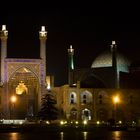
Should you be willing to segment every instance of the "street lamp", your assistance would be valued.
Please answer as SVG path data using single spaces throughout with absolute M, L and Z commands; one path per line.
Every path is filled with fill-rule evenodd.
M 11 98 L 11 100 L 13 111 L 13 124 L 14 122 L 14 115 L 15 103 L 17 100 L 17 99 L 15 95 L 14 94 Z
M 117 105 L 120 101 L 120 99 L 118 95 L 117 95 L 113 97 L 114 109 L 114 117 L 115 123 L 116 125 L 117 113 Z

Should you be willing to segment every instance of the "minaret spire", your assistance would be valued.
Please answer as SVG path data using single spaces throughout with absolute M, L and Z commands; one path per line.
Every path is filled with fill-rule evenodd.
M 41 31 L 39 31 L 40 46 L 40 58 L 42 59 L 42 63 L 44 70 L 43 68 L 44 74 L 43 72 L 44 78 L 42 82 L 41 80 L 42 84 L 45 84 L 46 72 L 46 44 L 47 36 L 47 32 L 45 28 L 45 26 L 41 26 Z
M 116 68 L 117 66 L 116 58 L 116 54 L 117 46 L 115 41 L 112 41 L 111 47 L 112 55 L 112 67 Z
M 112 55 L 112 65 L 114 73 L 114 84 L 115 88 L 119 88 L 119 83 L 118 78 L 119 74 L 118 76 L 117 65 L 117 46 L 115 41 L 112 41 L 111 47 Z
M 73 85 L 73 77 L 74 63 L 74 48 L 73 50 L 72 45 L 70 45 L 70 48 L 68 50 L 68 82 L 69 86 Z
M 74 52 L 74 48 L 73 50 L 72 46 L 71 44 L 69 50 L 68 48 L 69 60 L 70 60 L 69 63 L 69 68 L 70 70 L 74 70 L 74 58 L 73 60 Z
M 4 61 L 6 57 L 7 59 L 7 46 L 8 32 L 6 28 L 6 25 L 2 25 L 2 28 L 0 32 L 1 46 L 1 79 L 0 80 L 1 84 L 4 83 L 4 70 L 5 72 L 4 67 Z

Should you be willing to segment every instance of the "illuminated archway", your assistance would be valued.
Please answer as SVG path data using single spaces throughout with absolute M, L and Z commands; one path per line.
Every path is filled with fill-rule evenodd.
M 21 95 L 28 92 L 28 90 L 26 86 L 23 81 L 20 81 L 17 87 L 16 88 L 16 94 Z
M 86 109 L 82 110 L 82 120 L 91 120 L 91 111 L 89 109 L 85 108 Z
M 39 84 L 39 81 L 35 74 L 29 69 L 26 67 L 22 67 L 15 71 L 9 79 L 8 84 L 8 90 L 9 94 L 16 94 L 17 98 L 16 107 L 16 117 L 19 119 L 27 118 L 31 118 L 35 117 L 36 113 L 37 113 L 38 103 Z

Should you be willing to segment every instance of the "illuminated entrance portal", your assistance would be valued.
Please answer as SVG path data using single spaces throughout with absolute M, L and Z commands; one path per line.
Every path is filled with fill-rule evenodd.
M 82 110 L 82 120 L 91 120 L 91 111 L 87 109 L 83 109 L 85 110 Z
M 8 89 L 10 93 L 9 97 L 10 96 L 14 95 L 13 94 L 17 97 L 17 102 L 16 100 L 14 112 L 17 119 L 25 119 L 25 117 L 29 119 L 33 119 L 37 113 L 38 106 L 38 102 L 39 84 L 38 79 L 34 73 L 32 71 L 25 67 L 23 67 L 19 69 L 10 77 L 8 84 Z M 9 109 L 12 110 L 12 109 L 13 108 Z
M 24 85 L 23 81 L 21 81 L 16 88 L 16 94 L 20 95 L 26 93 L 27 93 L 27 88 L 25 84 Z
M 30 118 L 34 118 L 41 106 L 41 98 L 46 89 L 46 49 L 47 31 L 45 30 L 45 26 L 41 26 L 41 30 L 39 31 L 40 53 L 38 58 L 23 58 L 22 56 L 18 58 L 9 58 L 7 54 L 7 48 L 8 30 L 6 29 L 6 25 L 2 25 L 2 27 L 0 30 L 0 44 L 1 48 L 0 55 L 1 58 L 0 63 L 0 81 L 1 85 L 0 94 L 0 113 L 2 114 L 0 118 L 4 119 L 8 119 L 12 116 L 14 116 L 14 119 L 21 119 Z M 15 103 L 10 100 L 13 95 L 16 99 Z

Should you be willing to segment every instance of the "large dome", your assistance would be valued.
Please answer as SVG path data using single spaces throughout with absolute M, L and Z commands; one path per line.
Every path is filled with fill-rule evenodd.
M 91 68 L 96 68 L 111 67 L 112 65 L 112 53 L 108 51 L 107 51 L 103 53 L 96 58 L 93 62 L 91 66 Z M 129 72 L 127 71 L 129 71 L 128 67 L 130 66 L 130 62 L 126 57 L 119 53 L 117 53 L 117 71 Z

